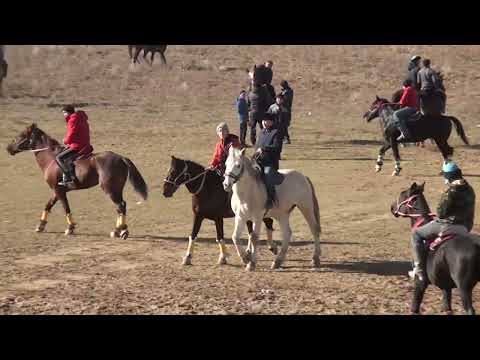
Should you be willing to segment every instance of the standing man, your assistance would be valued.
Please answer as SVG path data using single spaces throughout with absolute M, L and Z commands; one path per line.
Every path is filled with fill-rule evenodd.
M 275 98 L 275 92 L 274 88 L 272 84 L 273 78 L 273 61 L 269 60 L 265 63 L 265 85 L 269 93 L 272 98 Z
M 417 91 L 417 93 L 420 89 L 419 85 L 417 81 L 417 76 L 420 69 L 420 63 L 421 57 L 417 55 L 413 55 L 415 56 L 412 56 L 408 64 L 408 70 L 407 79 L 411 79 L 412 85 Z
M 289 134 L 288 129 L 291 124 L 292 112 L 294 93 L 293 89 L 291 88 L 286 80 L 282 80 L 280 84 L 281 88 L 281 95 L 283 95 L 284 99 L 284 100 L 283 104 L 287 112 L 286 116 L 285 125 L 285 132 L 284 134 L 286 141 L 287 144 L 291 144 L 290 138 Z
M 248 104 L 245 90 L 242 90 L 239 96 L 236 101 L 236 105 L 240 126 L 240 142 L 243 147 L 247 146 L 245 142 L 247 132 L 248 124 Z

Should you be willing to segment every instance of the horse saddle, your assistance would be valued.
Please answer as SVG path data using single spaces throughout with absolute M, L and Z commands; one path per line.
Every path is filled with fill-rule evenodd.
M 414 122 L 418 121 L 422 118 L 423 114 L 419 111 L 417 111 L 417 112 L 413 114 L 407 118 L 407 122 Z
M 442 244 L 456 237 L 459 234 L 453 233 L 440 233 L 438 237 L 435 239 L 427 243 L 427 247 L 430 251 L 434 251 Z

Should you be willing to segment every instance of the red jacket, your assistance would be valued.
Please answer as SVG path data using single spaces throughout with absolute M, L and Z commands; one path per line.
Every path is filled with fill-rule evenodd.
M 221 164 L 223 166 L 228 156 L 229 147 L 233 145 L 236 149 L 241 147 L 239 139 L 236 135 L 229 134 L 225 140 L 221 139 L 216 145 L 214 154 L 211 163 L 211 167 L 217 167 Z
M 400 102 L 401 107 L 410 107 L 414 108 L 418 110 L 420 109 L 418 96 L 415 88 L 410 86 L 408 87 L 404 87 L 403 93 Z
M 69 116 L 66 120 L 67 124 L 67 134 L 63 140 L 64 144 L 69 146 L 73 150 L 80 152 L 85 152 L 91 149 L 89 129 L 88 118 L 87 114 L 83 111 L 77 111 Z

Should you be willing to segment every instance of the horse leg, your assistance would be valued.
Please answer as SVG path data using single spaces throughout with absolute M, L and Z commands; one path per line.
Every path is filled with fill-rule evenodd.
M 267 235 L 267 245 L 269 246 L 269 250 L 275 255 L 279 254 L 278 253 L 278 249 L 277 245 L 273 242 L 273 219 L 269 218 L 264 218 L 263 221 L 266 227 Z
M 65 231 L 65 235 L 72 235 L 77 224 L 74 222 L 68 200 L 65 191 L 60 191 L 56 193 L 59 200 L 60 200 L 64 208 L 64 210 L 66 214 L 66 218 L 68 227 Z
M 381 148 L 378 155 L 376 165 L 376 171 L 377 173 L 381 171 L 384 163 L 383 162 L 383 158 L 385 154 L 385 152 L 392 146 L 388 143 L 385 143 Z
M 117 217 L 115 230 L 110 233 L 111 238 L 120 237 L 125 241 L 128 237 L 129 233 L 128 228 L 126 221 L 126 203 L 123 199 L 122 192 L 118 193 L 110 193 L 110 197 L 117 207 L 117 212 L 118 216 Z
M 282 245 L 279 253 L 273 262 L 271 266 L 272 269 L 276 269 L 280 268 L 285 259 L 287 251 L 288 251 L 289 243 L 291 239 L 292 233 L 289 223 L 289 219 L 288 214 L 278 219 L 282 234 Z
M 255 271 L 256 265 L 256 261 L 257 243 L 258 241 L 262 223 L 262 218 L 260 218 L 253 221 L 253 231 L 251 235 L 249 243 L 250 243 L 251 249 L 250 258 L 248 263 L 246 267 L 246 271 Z
M 417 277 L 416 276 L 414 287 L 415 285 L 413 301 L 411 307 L 411 313 L 414 314 L 420 314 L 420 306 L 424 296 L 426 290 L 428 286 L 428 282 L 426 281 L 419 281 Z
M 220 253 L 218 261 L 219 266 L 220 265 L 226 265 L 227 263 L 227 259 L 228 255 L 226 251 L 224 237 L 224 228 L 223 230 L 224 225 L 223 218 L 219 218 L 215 220 L 215 221 L 217 236 L 217 242 L 219 246 Z
M 133 64 L 139 63 L 138 62 L 138 58 L 142 49 L 141 47 L 137 47 L 135 51 L 134 57 L 133 60 Z
M 314 253 L 312 259 L 312 267 L 316 269 L 320 267 L 320 258 L 321 254 L 320 239 L 320 224 L 317 224 L 317 220 L 315 216 L 314 207 L 313 202 L 310 206 L 298 205 L 299 210 L 300 210 L 308 224 L 312 234 L 314 243 Z
M 165 59 L 164 53 L 160 52 L 159 55 L 160 53 L 161 60 L 163 65 L 167 65 L 166 57 Z
M 449 289 L 442 289 L 443 297 L 443 302 L 442 311 L 447 313 L 449 315 L 453 314 L 452 313 L 452 309 L 451 305 L 452 299 L 452 290 L 451 288 Z
M 44 231 L 47 224 L 47 219 L 49 214 L 51 210 L 58 200 L 58 196 L 55 192 L 47 203 L 45 207 L 45 209 L 42 213 L 40 221 L 40 223 L 36 229 L 35 231 L 38 232 L 42 232 Z
M 434 139 L 434 140 L 442 155 L 444 163 L 451 161 L 451 157 L 453 154 L 453 148 L 449 146 L 448 142 L 446 140 L 442 139 Z
M 237 251 L 238 256 L 241 258 L 244 265 L 247 265 L 249 261 L 249 256 L 245 253 L 243 249 L 238 243 L 242 234 L 245 225 L 245 221 L 239 217 L 237 216 L 236 215 L 235 220 L 234 231 L 232 236 L 232 240 Z
M 189 238 L 189 242 L 186 255 L 183 259 L 182 264 L 185 265 L 192 265 L 191 261 L 193 256 L 195 241 L 199 232 L 202 223 L 204 219 L 203 217 L 197 214 L 195 214 L 194 222 L 191 235 Z
M 391 145 L 393 154 L 394 156 L 395 164 L 395 168 L 392 174 L 392 176 L 399 176 L 402 169 L 400 163 L 400 157 L 398 145 L 398 142 L 392 137 L 390 140 Z
M 470 287 L 460 287 L 459 290 L 464 309 L 467 315 L 475 315 L 475 311 L 473 307 L 472 300 L 472 288 Z
M 152 51 L 151 56 L 151 61 L 150 66 L 153 66 L 154 57 L 155 55 L 155 51 Z

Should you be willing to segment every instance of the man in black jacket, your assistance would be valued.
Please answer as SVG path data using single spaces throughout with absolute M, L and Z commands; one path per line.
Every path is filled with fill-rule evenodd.
M 267 190 L 267 199 L 266 208 L 267 210 L 272 208 L 276 200 L 274 180 L 277 175 L 278 177 L 279 162 L 282 149 L 282 134 L 280 130 L 274 126 L 274 116 L 270 114 L 266 114 L 264 117 L 262 130 L 256 146 L 256 155 L 255 153 L 256 160 L 262 169 Z
M 408 64 L 408 70 L 407 79 L 411 79 L 412 85 L 417 91 L 417 93 L 420 89 L 420 87 L 417 81 L 417 75 L 420 69 L 420 63 L 421 57 L 417 55 L 414 55 L 410 60 Z

